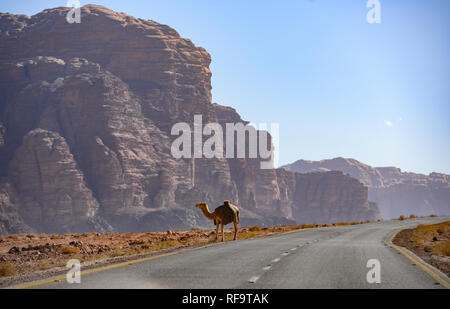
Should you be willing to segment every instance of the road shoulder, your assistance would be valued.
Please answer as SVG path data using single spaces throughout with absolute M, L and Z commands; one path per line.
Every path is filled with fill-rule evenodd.
M 425 262 L 425 261 L 409 250 L 407 248 L 401 247 L 393 243 L 393 240 L 397 234 L 405 229 L 398 229 L 388 234 L 388 235 L 385 239 L 385 244 L 390 247 L 396 250 L 401 254 L 412 262 L 429 275 L 438 283 L 444 287 L 450 290 L 450 278 L 438 269 L 431 265 Z

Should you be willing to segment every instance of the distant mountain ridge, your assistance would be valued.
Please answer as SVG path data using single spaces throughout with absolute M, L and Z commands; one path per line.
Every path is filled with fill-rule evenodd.
M 420 215 L 428 215 L 432 214 L 441 215 L 446 215 L 450 214 L 450 175 L 438 173 L 433 173 L 427 176 L 422 174 L 404 172 L 400 169 L 395 167 L 372 167 L 354 159 L 338 158 L 328 160 L 316 161 L 299 160 L 282 168 L 293 172 L 304 173 L 338 171 L 357 179 L 369 188 L 369 200 L 376 202 L 380 208 L 381 216 L 385 218 L 393 218 L 402 215 L 407 215 L 411 214 Z

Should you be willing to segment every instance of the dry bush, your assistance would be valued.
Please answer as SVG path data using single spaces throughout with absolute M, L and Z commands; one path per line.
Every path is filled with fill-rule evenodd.
M 165 240 L 151 247 L 152 250 L 158 250 L 173 247 L 179 246 L 182 244 L 177 240 Z
M 418 244 L 422 244 L 426 242 L 431 242 L 435 238 L 439 237 L 440 235 L 448 233 L 448 232 L 450 228 L 450 222 L 446 222 L 442 223 L 433 225 L 419 225 L 414 231 L 411 237 L 412 241 Z
M 302 224 L 301 227 L 301 229 L 308 229 L 315 228 L 316 226 L 316 224 Z
M 76 254 L 80 252 L 81 251 L 77 248 L 72 246 L 64 246 L 62 247 L 61 247 L 60 251 L 61 253 L 66 255 L 71 254 Z
M 341 222 L 339 223 L 335 223 L 334 226 L 345 226 L 349 225 L 349 223 L 345 223 Z
M 45 270 L 49 269 L 53 267 L 53 264 L 51 263 L 47 260 L 42 260 L 38 262 L 38 268 L 41 270 Z
M 253 226 L 248 228 L 249 230 L 249 231 L 253 232 L 257 232 L 262 231 L 262 228 L 258 226 Z
M 114 257 L 125 256 L 126 254 L 126 253 L 123 249 L 119 248 L 116 248 L 111 252 L 109 254 L 110 257 Z
M 409 217 L 410 219 L 414 219 L 418 217 L 413 214 L 412 213 Z
M 253 238 L 259 235 L 262 235 L 267 234 L 263 231 L 252 231 L 248 230 L 250 231 L 245 231 L 241 233 L 238 234 L 238 238 L 239 240 Z M 226 235 L 225 240 L 228 241 L 232 241 L 234 238 L 234 234 L 230 235 Z M 219 239 L 220 240 L 221 240 L 220 236 Z
M 450 232 L 450 223 L 448 222 L 444 223 L 443 223 L 439 225 L 438 224 L 437 230 L 438 234 L 445 234 Z
M 432 252 L 436 254 L 445 256 L 449 257 L 450 255 L 450 240 L 447 240 L 442 243 L 436 245 L 432 248 Z
M 17 269 L 15 265 L 10 262 L 6 261 L 0 263 L 0 277 L 8 277 L 13 276 L 17 274 Z
M 405 220 L 405 216 L 403 215 L 402 215 L 396 220 L 401 221 Z
M 428 216 L 432 218 L 437 217 L 437 215 L 431 214 L 432 215 Z

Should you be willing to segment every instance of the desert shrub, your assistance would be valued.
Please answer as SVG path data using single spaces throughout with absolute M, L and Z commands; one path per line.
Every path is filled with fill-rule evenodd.
M 413 214 L 412 213 L 409 217 L 410 219 L 414 219 L 418 217 Z
M 262 228 L 258 226 L 251 226 L 253 227 L 249 227 L 249 231 L 253 232 L 257 232 L 262 230 Z
M 396 220 L 401 221 L 405 220 L 405 216 L 403 215 L 402 215 Z
M 445 256 L 450 256 L 450 240 L 447 240 L 442 243 L 435 245 L 432 250 L 433 253 Z
M 438 217 L 436 215 L 432 214 L 428 217 L 435 218 L 433 217 Z
M 411 238 L 412 241 L 418 244 L 422 244 L 427 241 L 429 241 L 428 242 L 433 240 L 433 238 L 438 237 L 443 234 L 447 232 L 449 228 L 450 230 L 450 222 L 446 222 L 444 223 L 432 225 L 419 225 L 414 231 Z
M 450 228 L 450 222 L 448 222 L 440 224 L 437 228 L 437 232 L 440 234 L 444 234 L 448 232 Z
M 80 252 L 81 251 L 77 248 L 72 246 L 64 246 L 62 247 L 61 247 L 60 251 L 61 253 L 66 255 L 71 254 L 76 254 Z
M 0 263 L 0 277 L 6 277 L 13 276 L 17 274 L 17 269 L 15 265 L 10 262 L 6 261 Z
M 38 262 L 38 268 L 41 270 L 46 270 L 51 268 L 54 266 L 47 260 L 42 260 Z
M 112 257 L 117 257 L 126 255 L 126 253 L 123 249 L 119 248 L 116 248 L 108 255 Z
M 302 226 L 301 224 L 301 229 L 308 229 L 315 228 L 316 226 L 316 224 L 303 224 Z
M 152 247 L 153 250 L 165 249 L 166 248 L 175 247 L 181 245 L 181 243 L 177 240 L 166 240 L 159 243 Z

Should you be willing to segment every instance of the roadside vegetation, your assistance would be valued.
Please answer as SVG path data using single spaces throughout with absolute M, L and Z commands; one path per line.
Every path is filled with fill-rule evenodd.
M 450 222 L 446 222 L 441 224 L 429 225 L 420 225 L 412 232 L 411 240 L 420 247 L 423 247 L 425 251 L 444 256 L 450 257 Z
M 406 217 L 403 215 L 400 216 L 395 220 L 402 221 L 409 219 L 414 219 L 419 218 L 419 217 L 413 214 L 412 214 L 408 217 Z M 431 214 L 433 215 L 428 216 L 431 218 L 437 217 L 438 216 Z
M 0 263 L 0 277 L 4 277 L 13 276 L 17 274 L 17 270 L 14 264 L 10 262 L 6 261 L 4 261 Z
M 438 268 L 449 276 L 450 274 L 450 221 L 444 223 L 429 225 L 420 225 L 413 229 L 408 229 L 400 232 L 393 240 L 394 244 L 404 247 L 413 252 L 428 263 Z

